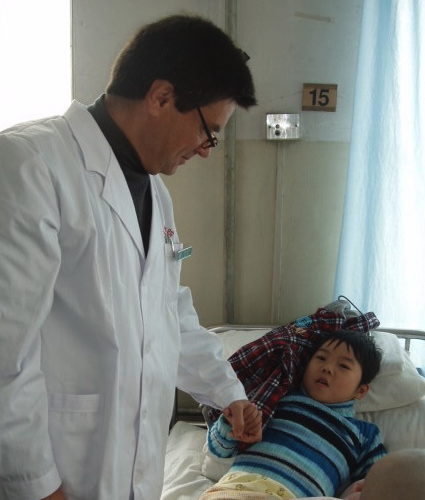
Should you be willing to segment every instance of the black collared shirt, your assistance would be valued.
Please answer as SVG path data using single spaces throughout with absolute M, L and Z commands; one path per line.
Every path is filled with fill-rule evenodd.
M 101 95 L 93 104 L 88 107 L 88 110 L 96 121 L 112 149 L 122 170 L 128 185 L 134 204 L 144 245 L 145 255 L 148 253 L 151 223 L 152 213 L 152 201 L 149 175 L 144 168 L 137 153 L 125 135 L 112 119 L 107 111 L 104 100 L 104 95 Z

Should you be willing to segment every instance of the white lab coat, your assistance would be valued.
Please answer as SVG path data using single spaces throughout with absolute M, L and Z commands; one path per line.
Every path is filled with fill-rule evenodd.
M 228 363 L 222 361 L 219 341 L 199 326 L 189 290 L 179 286 L 180 263 L 173 259 L 170 244 L 165 242 L 164 229 L 175 229 L 171 199 L 159 176 L 151 176 L 152 196 L 152 223 L 149 252 L 146 259 L 134 206 L 125 179 L 109 145 L 92 117 L 81 104 L 74 102 L 65 115 L 18 126 L 0 135 L 0 500 L 33 500 L 47 495 L 63 482 L 68 500 L 156 500 L 161 492 L 164 454 L 176 380 L 181 388 L 191 392 L 207 403 L 222 407 L 245 396 Z

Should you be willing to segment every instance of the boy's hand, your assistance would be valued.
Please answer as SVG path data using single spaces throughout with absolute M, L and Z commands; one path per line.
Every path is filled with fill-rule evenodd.
M 357 481 L 351 485 L 343 492 L 342 497 L 345 500 L 358 500 L 360 499 L 364 484 L 364 479 Z
M 260 410 L 256 406 L 256 405 L 247 400 L 240 400 L 232 403 L 226 408 L 223 410 L 223 414 L 232 426 L 232 436 L 233 438 L 246 443 L 254 443 L 262 440 L 262 415 Z

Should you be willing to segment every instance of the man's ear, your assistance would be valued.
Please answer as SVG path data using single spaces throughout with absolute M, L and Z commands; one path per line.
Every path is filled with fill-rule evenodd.
M 150 112 L 156 115 L 160 112 L 165 108 L 171 104 L 174 105 L 174 87 L 169 81 L 157 79 L 158 80 L 154 80 L 145 97 L 146 103 L 148 104 Z
M 366 395 L 370 388 L 369 384 L 361 384 L 358 388 L 356 393 L 354 397 L 354 399 L 361 400 Z

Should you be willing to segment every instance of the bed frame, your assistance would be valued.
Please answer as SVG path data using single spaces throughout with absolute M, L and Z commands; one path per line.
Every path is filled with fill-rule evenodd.
M 178 420 L 192 423 L 203 426 L 205 423 L 201 410 L 201 406 L 193 399 L 189 396 L 176 389 L 175 396 L 175 401 L 172 419 L 170 425 L 170 430 Z M 404 340 L 404 349 L 410 353 L 411 345 L 411 341 L 416 339 L 425 341 L 425 331 L 420 330 L 402 329 L 380 327 L 375 330 L 396 334 L 399 339 Z M 230 324 L 225 324 L 208 328 L 209 332 L 220 333 L 230 330 L 242 330 L 244 331 L 264 329 L 270 331 L 278 325 L 252 325 Z M 183 407 L 182 402 L 183 398 L 186 404 Z

